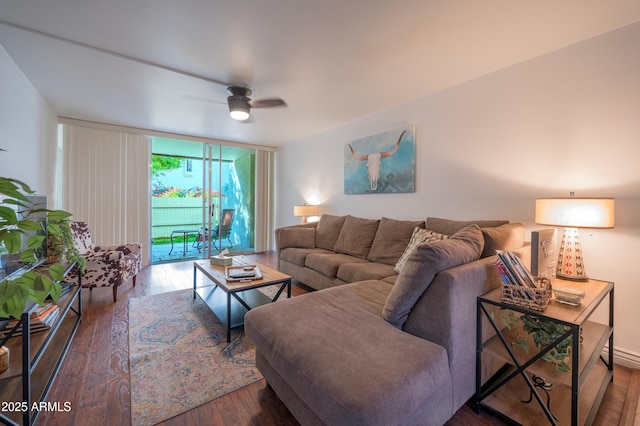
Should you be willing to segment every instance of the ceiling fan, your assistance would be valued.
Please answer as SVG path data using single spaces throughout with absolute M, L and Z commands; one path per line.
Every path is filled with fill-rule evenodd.
M 286 103 L 280 98 L 275 97 L 256 100 L 252 100 L 248 97 L 253 93 L 250 88 L 242 86 L 230 86 L 226 88 L 230 96 L 228 96 L 227 101 L 231 117 L 237 120 L 242 121 L 249 119 L 249 113 L 251 108 L 268 108 L 282 106 L 286 106 Z

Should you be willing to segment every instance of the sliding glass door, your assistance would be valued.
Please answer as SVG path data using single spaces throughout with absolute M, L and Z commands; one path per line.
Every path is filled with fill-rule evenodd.
M 152 137 L 152 212 L 151 216 L 152 240 L 152 263 L 157 263 L 195 258 L 206 258 L 226 249 L 233 253 L 254 251 L 255 203 L 255 150 L 217 145 L 208 143 Z

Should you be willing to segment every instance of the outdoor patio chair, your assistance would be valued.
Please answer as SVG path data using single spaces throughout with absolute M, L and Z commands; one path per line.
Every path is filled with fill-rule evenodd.
M 231 236 L 233 220 L 235 213 L 235 209 L 223 209 L 221 215 L 220 221 L 210 233 L 206 227 L 201 227 L 200 231 L 193 245 L 195 247 L 200 251 L 202 243 L 206 243 L 211 236 L 213 245 L 216 250 L 221 250 L 222 246 L 222 239 L 226 239 L 229 243 L 230 248 L 234 246 L 231 240 Z M 220 248 L 215 241 L 219 240 L 220 242 Z
M 117 300 L 117 288 L 132 278 L 134 287 L 136 283 L 136 276 L 142 266 L 142 247 L 140 243 L 127 243 L 119 245 L 101 246 L 94 245 L 88 225 L 84 222 L 71 222 L 71 229 L 75 244 L 81 254 L 86 260 L 85 272 L 82 276 L 82 287 L 92 289 L 96 287 L 113 287 L 113 296 L 114 304 Z M 74 268 L 65 278 L 65 282 L 78 283 L 78 269 Z

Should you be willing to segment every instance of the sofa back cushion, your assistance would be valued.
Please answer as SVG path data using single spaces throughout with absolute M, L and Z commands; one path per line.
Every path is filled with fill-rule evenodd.
M 346 218 L 346 216 L 336 216 L 325 214 L 323 214 L 320 219 L 316 227 L 315 242 L 316 247 L 329 250 L 333 250 Z
M 74 221 L 70 223 L 71 234 L 75 245 L 78 250 L 80 255 L 84 255 L 88 252 L 93 249 L 94 245 L 88 225 L 86 222 Z
M 497 250 L 514 250 L 523 246 L 525 236 L 524 225 L 521 223 L 509 223 L 504 225 L 493 227 L 482 228 L 485 244 L 481 258 L 495 255 Z
M 447 239 L 421 244 L 410 255 L 387 298 L 382 315 L 384 319 L 397 328 L 401 328 L 415 304 L 431 283 L 436 274 L 443 270 L 477 260 L 482 252 L 484 243 L 482 232 L 477 225 L 469 225 Z
M 389 265 L 395 265 L 409 243 L 415 228 L 424 228 L 424 222 L 420 221 L 403 221 L 382 217 L 380 221 L 371 247 L 367 259 L 373 262 L 381 263 Z
M 334 247 L 334 250 L 339 253 L 348 254 L 359 258 L 366 259 L 368 255 L 377 231 L 379 220 L 359 218 L 348 215 L 345 220 Z
M 303 227 L 288 227 L 280 229 L 279 234 L 279 248 L 282 249 L 291 247 L 300 248 L 315 248 L 316 233 L 316 229 L 312 227 Z
M 441 234 L 451 235 L 468 226 L 474 224 L 478 225 L 480 228 L 495 227 L 509 223 L 509 220 L 480 220 L 462 221 L 431 217 L 426 218 L 426 229 L 434 231 Z

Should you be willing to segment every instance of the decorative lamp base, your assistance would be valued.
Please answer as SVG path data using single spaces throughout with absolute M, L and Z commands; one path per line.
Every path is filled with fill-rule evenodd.
M 586 275 L 581 245 L 577 228 L 565 228 L 560 246 L 556 273 L 556 277 L 567 280 L 582 281 L 586 281 L 590 278 Z

